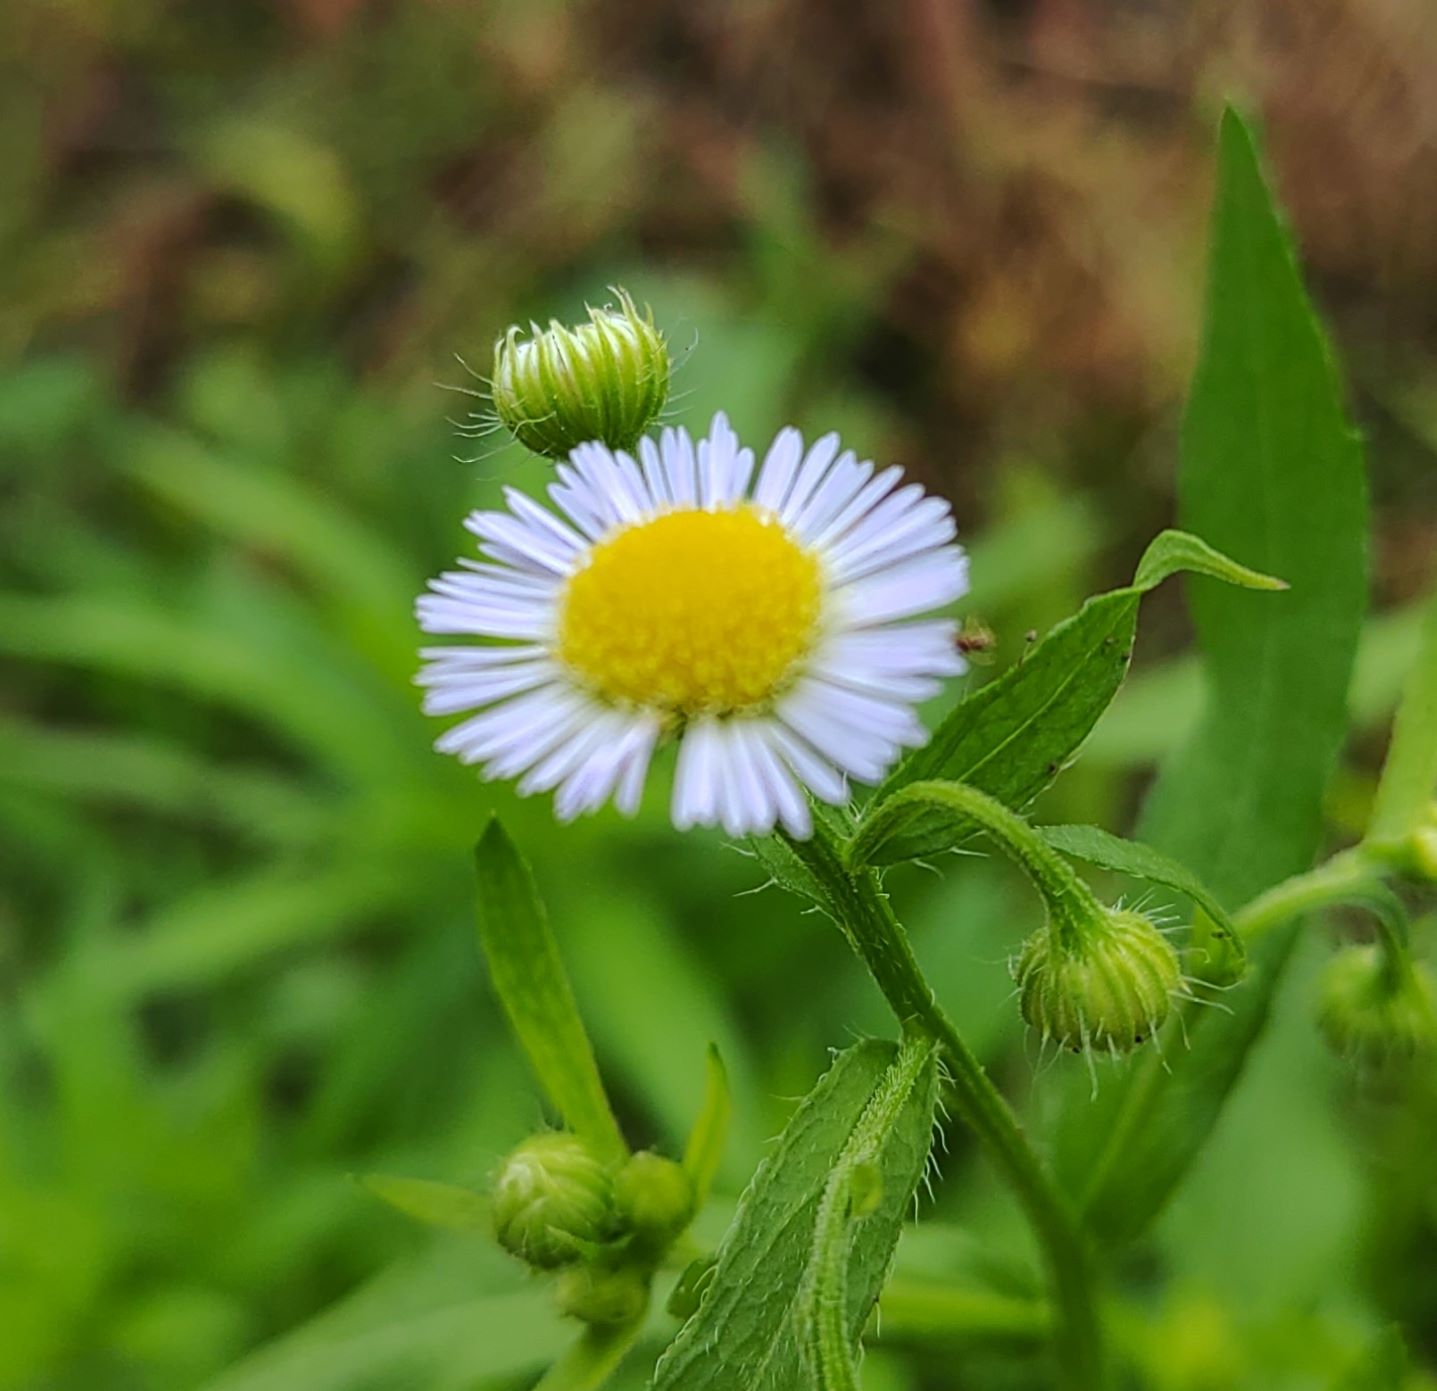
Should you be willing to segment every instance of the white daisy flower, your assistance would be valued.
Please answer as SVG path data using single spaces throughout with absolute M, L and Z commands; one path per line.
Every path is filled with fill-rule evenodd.
M 754 458 L 720 413 L 697 445 L 683 429 L 640 440 L 637 459 L 594 442 L 575 448 L 548 491 L 562 518 L 511 487 L 504 492 L 508 511 L 472 513 L 465 523 L 488 558 L 434 579 L 416 607 L 424 632 L 489 639 L 485 645 L 423 648 L 424 709 L 435 716 L 478 711 L 439 737 L 436 746 L 496 778 L 517 778 L 520 794 L 555 790 L 555 814 L 566 820 L 613 801 L 625 815 L 637 810 L 654 749 L 667 737 L 679 740 L 671 813 L 675 826 L 720 825 L 732 836 L 784 828 L 802 838 L 813 829 L 804 790 L 833 805 L 848 801 L 847 779 L 878 783 L 905 748 L 928 738 L 913 708 L 962 669 L 952 621 L 914 618 L 960 597 L 967 589 L 967 565 L 947 503 L 853 455 L 830 433 L 806 448 L 796 429 L 781 430 L 754 477 Z

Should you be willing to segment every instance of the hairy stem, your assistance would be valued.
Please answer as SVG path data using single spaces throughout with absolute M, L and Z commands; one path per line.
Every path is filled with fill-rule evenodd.
M 1094 1278 L 1088 1246 L 1063 1196 L 1052 1183 L 1008 1105 L 936 999 L 872 871 L 848 872 L 836 847 L 821 829 L 813 839 L 788 843 L 826 893 L 829 910 L 902 1024 L 920 1026 L 940 1044 L 949 1071 L 953 1101 L 960 1118 L 976 1135 L 1017 1196 L 1040 1243 L 1047 1266 L 1057 1318 L 1054 1339 L 1061 1385 L 1071 1391 L 1099 1391 L 1106 1385 Z

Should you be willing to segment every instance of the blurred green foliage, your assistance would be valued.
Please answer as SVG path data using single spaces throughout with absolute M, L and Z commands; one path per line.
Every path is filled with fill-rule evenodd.
M 311 0 L 249 6 L 154 0 L 17 0 L 0 10 L 0 673 L 0 1387 L 5 1391 L 441 1391 L 526 1385 L 563 1337 L 543 1297 L 481 1240 L 419 1234 L 347 1180 L 370 1170 L 473 1183 L 541 1118 L 540 1104 L 484 982 L 473 935 L 470 846 L 496 808 L 532 860 L 629 1141 L 677 1153 L 699 1102 L 711 1042 L 729 1064 L 736 1118 L 719 1192 L 734 1195 L 837 1039 L 889 1029 L 881 1003 L 828 926 L 759 886 L 762 872 L 713 837 L 672 835 L 655 798 L 632 826 L 609 815 L 560 833 L 548 814 L 432 755 L 413 689 L 412 595 L 466 543 L 458 519 L 506 480 L 542 485 L 538 462 L 457 438 L 444 419 L 476 404 L 432 385 L 477 388 L 454 354 L 479 364 L 510 317 L 570 315 L 620 278 L 694 356 L 678 377 L 674 418 L 694 424 L 722 405 L 751 437 L 785 422 L 843 430 L 855 448 L 904 462 L 966 509 L 977 615 L 999 632 L 998 672 L 1086 592 L 1121 579 L 1171 506 L 1170 415 L 1190 344 L 1207 120 L 1193 121 L 1186 86 L 1158 121 L 1120 109 L 1094 132 L 1086 96 L 1017 94 L 1000 80 L 1034 32 L 985 11 L 961 54 L 873 18 L 807 52 L 805 7 L 736 7 L 731 25 L 660 4 Z M 1191 1183 L 1133 1266 L 1126 1338 L 1161 1391 L 1392 1386 L 1386 1324 L 1426 1331 L 1413 1364 L 1437 1357 L 1436 1086 L 1406 1104 L 1352 1086 L 1311 1030 L 1311 980 L 1325 949 L 1316 936 L 1301 945 L 1270 1036 Z M 1301 164 L 1322 126 L 1265 88 L 1299 217 L 1333 286 L 1374 454 L 1383 602 L 1359 649 L 1355 738 L 1329 802 L 1330 841 L 1362 824 L 1384 727 L 1419 636 L 1413 597 L 1431 577 L 1437 377 L 1419 313 L 1377 333 L 1393 280 L 1336 239 L 1306 190 Z M 942 881 L 906 868 L 892 882 L 942 999 L 1012 1095 L 1031 1074 L 1004 963 L 1037 911 L 1000 866 L 975 858 Z M 1124 826 L 1146 769 L 1187 734 L 1199 697 L 1172 603 L 1139 645 L 1136 672 L 1077 766 L 1041 803 L 1042 819 Z M 902 1244 L 900 1274 L 989 1269 L 1018 1220 L 962 1134 L 950 1133 L 941 1209 Z M 872 1391 L 952 1385 L 949 1353 L 903 1339 L 863 1368 Z M 1031 1385 L 1024 1360 L 1002 1346 L 967 1351 L 964 1376 L 992 1391 Z M 1041 1124 L 1069 1088 L 1062 1064 L 1034 1081 L 1027 1110 Z M 1437 273 L 1414 254 L 1396 285 L 1430 307 Z M 1149 53 L 1095 5 L 1113 53 Z M 1413 206 L 1371 241 L 1426 226 Z M 984 80 L 954 87 L 943 54 Z M 754 67 L 777 43 L 792 67 Z

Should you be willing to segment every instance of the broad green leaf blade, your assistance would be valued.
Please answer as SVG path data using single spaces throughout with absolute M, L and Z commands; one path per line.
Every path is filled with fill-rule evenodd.
M 1129 665 L 1139 601 L 1139 591 L 1127 587 L 1088 600 L 1078 613 L 1056 625 L 1023 659 L 960 703 L 937 728 L 928 744 L 912 753 L 872 797 L 870 812 L 892 795 L 916 781 L 951 780 L 973 785 L 1013 808 L 1022 809 L 1054 779 L 1081 744 L 1119 688 Z M 884 845 L 873 863 L 885 864 L 949 850 L 966 834 L 960 822 L 936 809 L 909 825 L 905 835 Z
M 1213 939 L 1211 951 L 1234 955 L 1233 967 L 1240 966 L 1245 954 L 1241 937 L 1224 907 L 1197 877 L 1183 865 L 1145 843 L 1119 838 L 1097 827 L 1084 825 L 1055 825 L 1036 828 L 1044 840 L 1064 854 L 1115 872 L 1173 889 L 1191 899 L 1212 921 L 1208 934 Z
M 1427 607 L 1418 654 L 1404 689 L 1378 791 L 1368 839 L 1375 844 L 1400 842 L 1427 819 L 1437 798 L 1437 595 Z
M 877 791 L 869 806 L 870 816 L 890 796 L 917 781 L 943 780 L 963 782 L 1020 811 L 1050 783 L 1075 754 L 1121 686 L 1130 662 L 1140 597 L 1173 573 L 1189 569 L 1250 588 L 1281 588 L 1279 583 L 1229 559 L 1196 537 L 1171 531 L 1162 533 L 1146 552 L 1133 585 L 1089 599 L 1077 614 L 1060 623 L 1015 666 L 959 704 L 941 724 L 928 744 L 912 753 Z M 869 863 L 888 864 L 950 849 L 972 829 L 965 822 L 934 808 L 910 822 L 904 834 L 875 847 Z
M 831 1174 L 887 1081 L 897 1050 L 890 1044 L 869 1039 L 844 1051 L 791 1118 L 777 1144 L 746 1190 L 697 1313 L 686 1323 L 656 1369 L 653 1391 L 790 1391 L 805 1384 L 802 1338 L 796 1315 L 809 1273 L 819 1208 Z M 877 1296 L 929 1153 L 937 1090 L 936 1069 L 930 1060 L 891 1106 L 892 1121 L 881 1142 L 876 1162 L 881 1184 L 878 1208 L 856 1228 L 848 1273 L 849 1336 L 856 1338 Z
M 688 1138 L 682 1160 L 683 1167 L 693 1187 L 697 1206 L 701 1206 L 707 1197 L 720 1164 L 732 1114 L 732 1103 L 726 1070 L 717 1048 L 711 1045 L 707 1053 L 704 1098 L 697 1118 Z
M 485 1196 L 470 1189 L 447 1183 L 374 1173 L 361 1176 L 356 1181 L 370 1194 L 406 1216 L 432 1226 L 455 1231 L 478 1231 L 489 1226 L 489 1205 Z
M 1251 136 L 1234 112 L 1224 117 L 1204 345 L 1183 424 L 1181 490 L 1184 523 L 1291 584 L 1289 593 L 1262 596 L 1220 586 L 1192 586 L 1191 599 L 1208 681 L 1206 710 L 1191 741 L 1162 771 L 1139 830 L 1145 840 L 1187 865 L 1225 902 L 1240 902 L 1309 865 L 1321 838 L 1321 802 L 1345 733 L 1347 691 L 1366 598 L 1366 498 L 1360 451 L 1345 416 L 1327 345 L 1304 292 L 1291 247 L 1264 182 Z M 1095 1230 L 1109 1242 L 1131 1238 L 1155 1216 L 1204 1143 L 1263 1025 L 1293 941 L 1291 929 L 1273 934 L 1253 951 L 1254 971 L 1225 999 L 1231 1014 L 1202 1009 L 1187 1020 L 1191 1046 L 1149 1056 L 1102 1091 L 1097 1108 L 1079 1105 L 1064 1162 Z
M 1143 837 L 1189 865 L 1227 901 L 1240 902 L 1310 863 L 1320 835 L 1322 798 L 1346 729 L 1346 699 L 1366 601 L 1366 492 L 1360 448 L 1346 417 L 1329 349 L 1303 288 L 1292 248 L 1266 187 L 1251 134 L 1231 110 L 1222 121 L 1220 185 L 1213 237 L 1205 340 L 1183 424 L 1180 487 L 1184 520 L 1215 544 L 1289 581 L 1290 593 L 1263 596 L 1221 586 L 1191 586 L 1190 600 L 1210 687 L 1204 715 L 1190 745 L 1162 772 L 1143 818 Z
M 609 1159 L 619 1160 L 628 1153 L 604 1090 L 593 1052 L 531 872 L 496 818 L 489 823 L 476 848 L 478 890 L 477 913 L 479 935 L 496 993 L 544 1092 L 567 1123 Z

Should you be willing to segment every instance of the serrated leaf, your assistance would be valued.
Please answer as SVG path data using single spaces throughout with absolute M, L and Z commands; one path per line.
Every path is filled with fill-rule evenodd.
M 698 1312 L 686 1323 L 656 1369 L 653 1391 L 786 1391 L 804 1385 L 802 1334 L 796 1315 L 810 1267 L 819 1206 L 833 1170 L 888 1075 L 897 1051 L 891 1044 L 868 1039 L 843 1052 L 796 1111 L 743 1196 Z M 936 1099 L 936 1066 L 930 1061 L 899 1104 L 874 1162 L 882 1177 L 879 1206 L 856 1230 L 848 1273 L 848 1317 L 851 1337 L 856 1338 L 878 1295 L 902 1225 L 928 1157 Z
M 611 1109 L 581 1017 L 531 872 L 498 821 L 492 819 L 475 848 L 478 931 L 496 994 L 543 1090 L 570 1128 L 590 1141 L 603 1156 L 618 1161 L 628 1152 Z
M 956 706 L 926 745 L 910 754 L 873 797 L 868 812 L 869 818 L 895 793 L 917 781 L 944 780 L 967 783 L 1019 811 L 1033 800 L 1072 758 L 1122 684 L 1129 664 L 1141 596 L 1170 575 L 1188 568 L 1244 586 L 1271 587 L 1276 583 L 1221 554 L 1195 537 L 1169 530 L 1157 537 L 1143 557 L 1134 584 L 1090 599 L 1076 614 L 1055 626 L 1018 664 Z M 908 818 L 902 834 L 870 843 L 868 863 L 881 865 L 951 850 L 971 829 L 963 819 L 934 807 Z
M 431 1226 L 456 1231 L 477 1231 L 489 1226 L 489 1204 L 484 1195 L 458 1185 L 399 1176 L 373 1173 L 358 1177 L 357 1182 L 370 1194 L 406 1216 Z
M 1181 491 L 1184 520 L 1219 545 L 1290 581 L 1285 595 L 1256 595 L 1214 586 L 1194 587 L 1190 597 L 1209 682 L 1205 713 L 1191 741 L 1163 770 L 1140 827 L 1144 839 L 1186 864 L 1224 901 L 1239 902 L 1310 864 L 1321 835 L 1323 795 L 1345 733 L 1347 692 L 1366 595 L 1366 505 L 1360 451 L 1345 416 L 1327 345 L 1305 294 L 1291 248 L 1262 176 L 1253 139 L 1235 112 L 1224 115 L 1204 343 L 1183 426 Z M 1063 1159 L 1093 1228 L 1108 1241 L 1127 1240 L 1148 1225 L 1200 1150 L 1263 1027 L 1293 941 L 1291 929 L 1274 933 L 1253 951 L 1254 970 L 1225 1000 L 1231 1013 L 1200 1010 L 1188 1022 L 1191 1046 L 1148 1057 L 1073 1115 Z
M 1045 841 L 1064 854 L 1121 874 L 1173 889 L 1191 899 L 1211 921 L 1205 930 L 1211 942 L 1208 951 L 1231 959 L 1232 980 L 1238 978 L 1245 953 L 1241 936 L 1223 905 L 1187 867 L 1145 843 L 1117 837 L 1097 827 L 1084 825 L 1055 825 L 1036 828 Z

